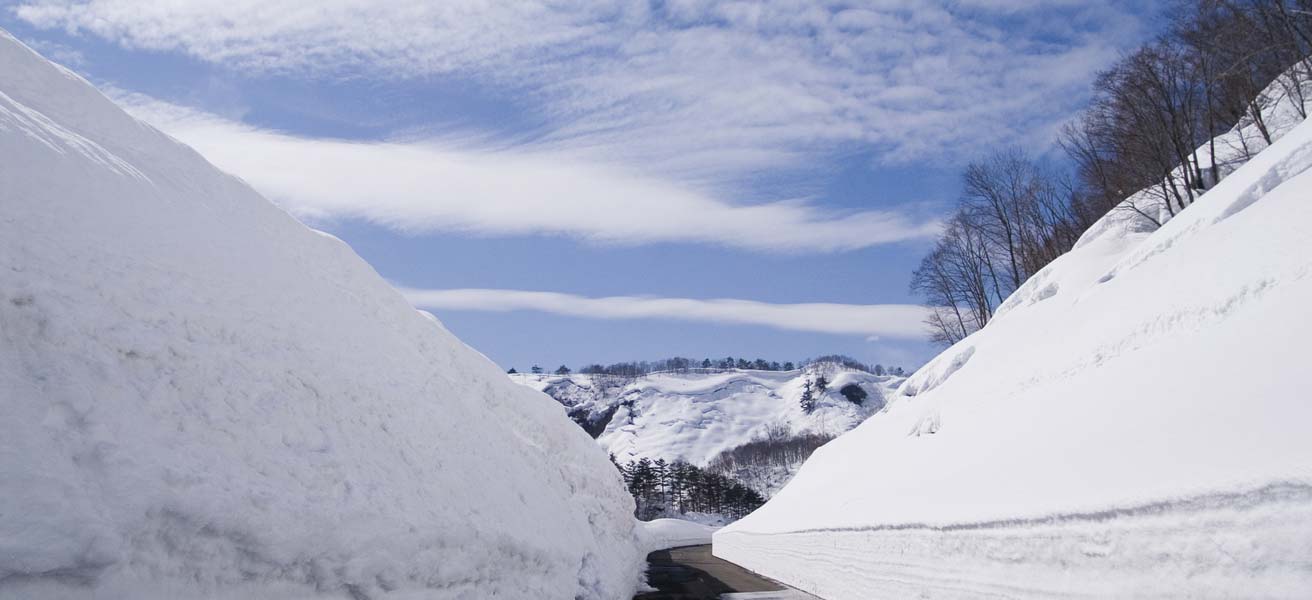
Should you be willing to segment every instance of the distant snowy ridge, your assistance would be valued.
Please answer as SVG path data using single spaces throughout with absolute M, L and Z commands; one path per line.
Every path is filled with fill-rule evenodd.
M 418 313 L 343 243 L 299 224 L 237 179 L 217 171 L 194 151 L 129 116 L 80 78 L 42 58 L 0 30 L 0 503 L 0 598 L 543 598 L 612 600 L 632 594 L 640 565 L 630 496 L 604 454 L 547 396 L 510 383 L 495 365 L 454 338 L 435 318 Z
M 794 434 L 819 433 L 836 435 L 849 430 L 880 410 L 905 377 L 873 374 L 828 363 L 791 371 L 732 370 L 655 373 L 627 381 L 589 374 L 549 375 L 515 374 L 511 380 L 548 393 L 568 408 L 578 421 L 596 426 L 597 441 L 621 463 L 642 458 L 686 461 L 703 467 L 724 450 L 732 449 L 764 435 L 770 427 L 785 427 Z M 809 413 L 803 409 L 800 401 L 806 384 L 823 377 L 827 382 L 825 391 L 814 390 L 815 406 Z M 860 387 L 867 397 L 858 405 L 845 398 L 840 391 L 849 385 Z
M 878 416 L 817 451 L 788 486 L 759 510 L 714 535 L 715 555 L 831 600 L 878 598 L 1083 597 L 1296 598 L 1312 589 L 1312 410 L 1306 383 L 1312 287 L 1312 122 L 1291 118 L 1271 119 L 1278 139 L 1154 232 L 1135 226 L 1129 212 L 1113 212 L 1087 232 L 1075 249 L 1050 264 L 1018 289 L 988 326 L 951 347 L 912 376 Z M 1225 149 L 1238 131 L 1223 135 L 1218 146 Z

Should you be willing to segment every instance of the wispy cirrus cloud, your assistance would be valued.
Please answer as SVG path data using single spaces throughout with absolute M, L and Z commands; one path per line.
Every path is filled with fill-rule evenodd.
M 1144 34 L 1140 16 L 1151 11 L 1152 1 L 919 0 L 722 2 L 678 0 L 660 3 L 595 1 L 549 2 L 350 0 L 286 3 L 257 0 L 193 0 L 186 2 L 141 2 L 137 0 L 24 0 L 11 10 L 32 26 L 90 33 L 131 48 L 179 52 L 243 72 L 307 77 L 422 78 L 440 74 L 469 78 L 516 99 L 547 123 L 535 144 L 568 150 L 662 175 L 702 181 L 740 178 L 763 169 L 808 168 L 821 156 L 837 152 L 870 152 L 884 162 L 957 161 L 991 145 L 1021 142 L 1048 144 L 1053 128 L 1082 104 L 1091 75 Z
M 589 297 L 551 292 L 496 289 L 463 289 L 421 290 L 401 287 L 401 292 L 417 307 L 441 310 L 486 311 L 502 312 L 527 310 L 592 319 L 656 319 L 766 326 L 786 330 L 880 338 L 913 339 L 923 337 L 925 308 L 917 305 L 863 305 L 820 303 L 776 304 L 737 299 L 698 299 L 637 296 Z
M 264 194 L 299 217 L 311 220 L 360 218 L 406 232 L 455 231 L 486 235 L 546 234 L 567 236 L 598 243 L 627 245 L 666 242 L 702 243 L 760 251 L 793 253 L 842 251 L 934 236 L 940 226 L 934 220 L 914 220 L 893 211 L 831 211 L 800 200 L 739 205 L 721 198 L 714 191 L 629 172 L 611 165 L 582 161 L 567 153 L 528 149 L 487 149 L 474 142 L 364 142 L 300 137 L 258 128 L 139 95 L 111 90 L 117 101 L 131 112 L 194 147 L 219 167 L 242 177 Z

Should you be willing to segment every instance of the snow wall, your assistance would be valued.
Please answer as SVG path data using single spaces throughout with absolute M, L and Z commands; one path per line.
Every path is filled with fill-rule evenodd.
M 47 61 L 0 30 L 0 598 L 543 598 L 616 600 L 632 594 L 640 566 L 630 498 L 604 452 L 549 397 L 510 382 L 499 368 L 412 307 L 344 243 L 300 224 L 238 180 L 217 170 L 194 151 L 124 113 L 83 79 Z
M 1155 232 L 1145 231 L 1128 211 L 1113 211 L 1085 235 L 1075 249 L 1040 271 L 1011 296 L 989 326 L 946 350 L 904 383 L 883 412 L 816 452 L 787 486 L 761 509 L 714 535 L 714 554 L 830 600 L 885 598 L 1046 598 L 1073 597 L 1306 598 L 1312 588 L 1312 390 L 1307 380 L 1312 338 L 1312 123 L 1287 119 L 1280 138 Z M 1241 129 L 1218 140 L 1231 161 Z

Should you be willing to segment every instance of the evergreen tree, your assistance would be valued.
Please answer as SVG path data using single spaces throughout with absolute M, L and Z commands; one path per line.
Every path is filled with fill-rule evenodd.
M 859 385 L 853 383 L 845 386 L 840 389 L 840 393 L 850 402 L 857 405 L 862 405 L 868 396 L 868 393 Z
M 507 374 L 517 374 L 518 372 L 515 368 L 511 367 L 507 372 Z
M 675 461 L 670 467 L 670 485 L 671 505 L 673 509 L 679 512 L 686 512 L 687 508 L 686 486 L 689 465 L 685 462 L 681 461 Z
M 655 488 L 656 497 L 660 506 L 665 507 L 669 507 L 668 488 L 667 483 L 669 474 L 667 462 L 663 458 L 659 458 L 652 463 L 655 482 Z
M 812 387 L 812 383 L 809 379 L 804 382 L 804 389 L 800 401 L 800 405 L 805 413 L 810 414 L 813 410 L 815 406 L 815 402 Z
M 566 375 L 572 372 L 567 366 L 562 364 L 555 372 L 555 374 L 560 375 Z

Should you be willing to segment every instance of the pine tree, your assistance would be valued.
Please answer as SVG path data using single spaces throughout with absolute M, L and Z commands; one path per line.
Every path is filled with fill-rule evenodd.
M 687 502 L 685 491 L 687 476 L 687 470 L 688 464 L 680 460 L 671 465 L 670 471 L 671 506 L 680 513 L 686 512 Z
M 743 517 L 765 502 L 760 495 L 735 480 L 717 473 L 710 472 L 681 460 L 668 463 L 663 459 L 652 460 L 645 458 L 617 466 L 635 502 L 635 516 L 643 520 L 650 520 L 664 513 L 709 512 L 719 513 L 734 519 Z
M 842 387 L 839 391 L 842 396 L 850 402 L 856 405 L 862 405 L 869 395 L 859 384 L 852 383 Z
M 667 484 L 668 478 L 668 463 L 662 458 L 658 458 L 653 464 L 653 473 L 655 480 L 656 496 L 661 507 L 668 507 L 668 488 Z

